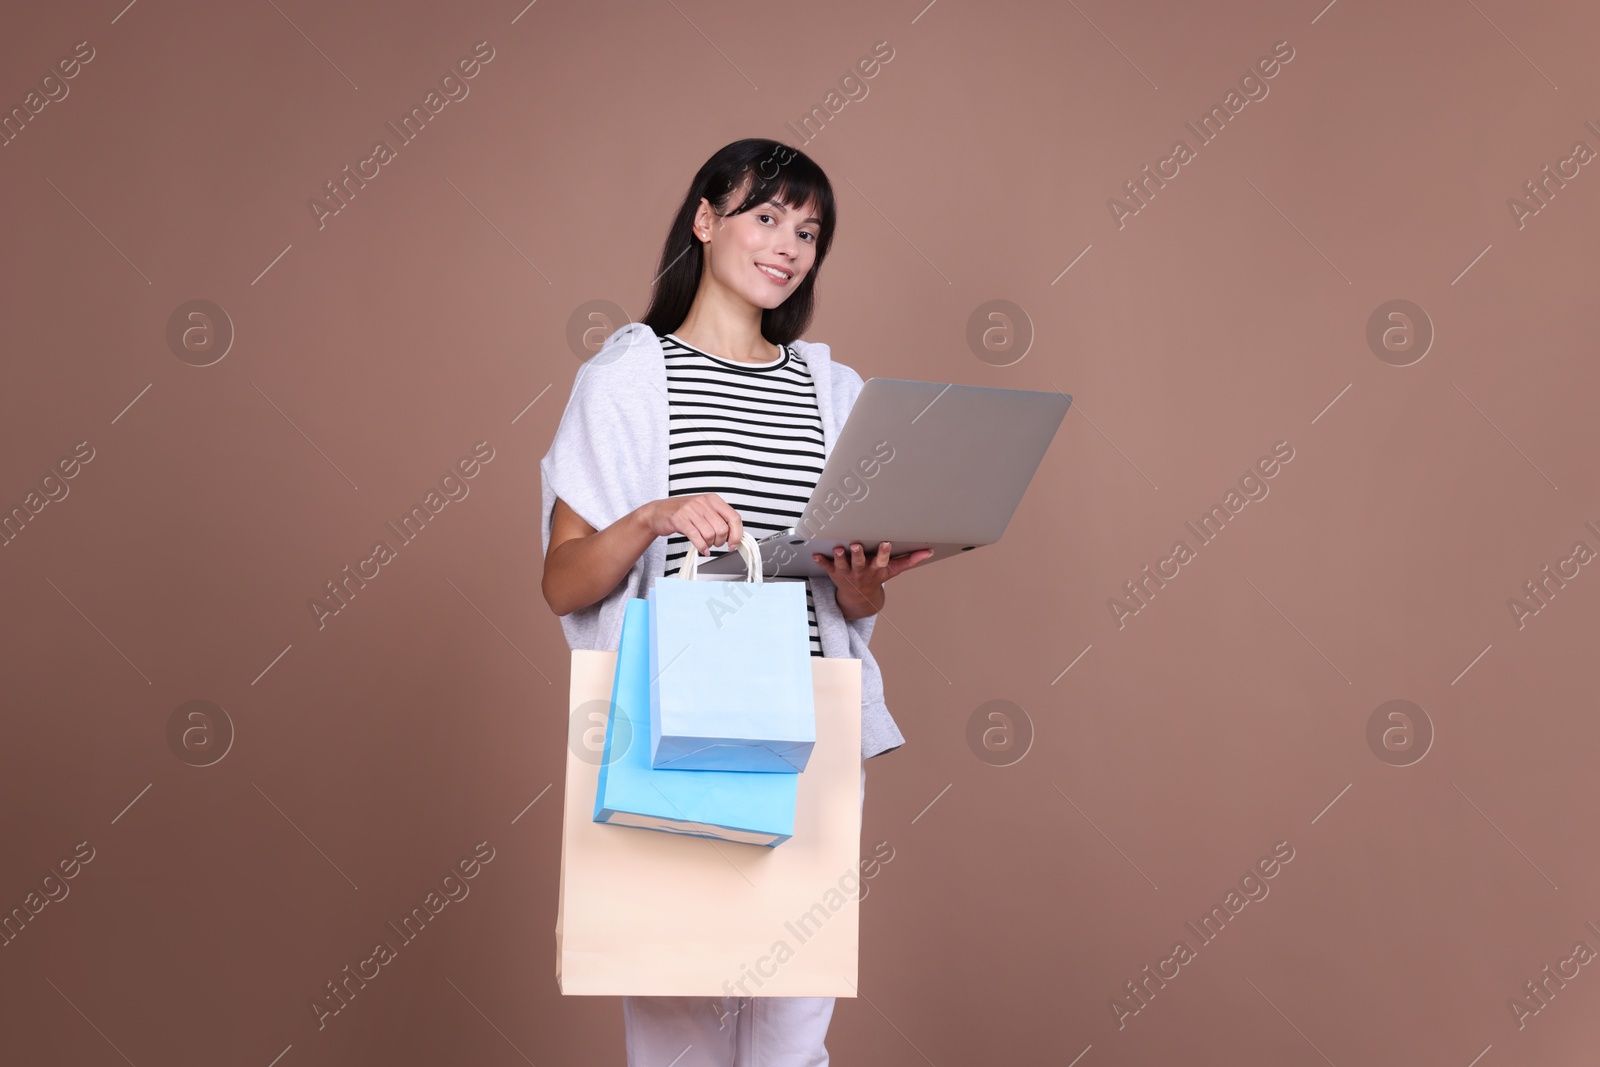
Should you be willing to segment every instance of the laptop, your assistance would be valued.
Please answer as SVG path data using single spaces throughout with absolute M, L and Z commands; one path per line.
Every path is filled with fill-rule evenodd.
M 763 577 L 800 579 L 827 574 L 811 557 L 818 552 L 831 560 L 834 547 L 859 542 L 869 556 L 887 539 L 896 558 L 924 548 L 934 551 L 919 567 L 999 541 L 1070 406 L 1072 396 L 1060 393 L 872 377 L 864 383 L 797 524 L 760 541 Z M 746 572 L 742 554 L 728 549 L 697 565 L 699 575 L 742 579 Z

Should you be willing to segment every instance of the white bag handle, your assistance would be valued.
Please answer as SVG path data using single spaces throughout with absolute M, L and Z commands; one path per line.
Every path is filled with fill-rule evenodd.
M 737 549 L 744 558 L 747 572 L 747 580 L 757 584 L 765 580 L 760 562 L 761 557 L 758 542 L 748 531 L 744 531 Z M 699 554 L 691 542 L 676 577 L 689 580 L 696 580 Z M 709 553 L 707 559 L 714 558 Z

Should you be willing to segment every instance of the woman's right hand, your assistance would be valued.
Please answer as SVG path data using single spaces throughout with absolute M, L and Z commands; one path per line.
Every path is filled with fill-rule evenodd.
M 683 496 L 676 496 L 653 501 L 644 506 L 644 516 L 651 532 L 658 537 L 681 533 L 687 538 L 700 556 L 708 555 L 710 548 L 723 545 L 735 546 L 741 541 L 743 533 L 742 521 L 736 510 L 715 492 Z

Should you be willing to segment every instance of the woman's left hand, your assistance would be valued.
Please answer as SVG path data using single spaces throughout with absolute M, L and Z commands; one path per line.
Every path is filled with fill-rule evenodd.
M 832 561 L 819 553 L 813 553 L 813 559 L 827 574 L 836 586 L 836 599 L 846 618 L 858 618 L 877 613 L 883 607 L 885 600 L 884 583 L 900 573 L 923 562 L 934 554 L 932 549 L 920 549 L 903 556 L 891 557 L 891 542 L 879 542 L 878 551 L 869 558 L 859 542 L 852 542 L 848 554 L 843 546 L 836 548 Z

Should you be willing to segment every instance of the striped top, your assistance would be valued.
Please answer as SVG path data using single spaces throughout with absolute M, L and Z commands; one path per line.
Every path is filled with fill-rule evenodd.
M 739 515 L 745 530 L 758 540 L 796 525 L 825 464 L 824 437 L 814 382 L 805 361 L 786 344 L 782 355 L 766 363 L 743 363 L 707 354 L 668 334 L 660 337 L 668 387 L 668 497 L 717 492 Z M 675 574 L 693 547 L 682 533 L 668 535 L 663 577 Z M 811 655 L 823 656 L 810 581 L 805 582 Z M 734 550 L 725 544 L 711 548 L 712 556 Z

